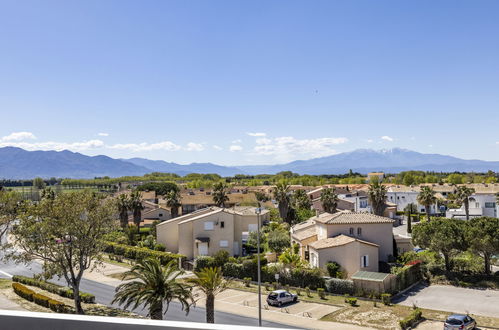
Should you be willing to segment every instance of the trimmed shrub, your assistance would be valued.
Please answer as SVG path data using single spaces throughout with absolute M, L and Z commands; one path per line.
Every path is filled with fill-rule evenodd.
M 295 289 L 297 296 L 301 296 L 302 293 L 302 289 L 301 288 L 297 288 Z
M 162 265 L 165 265 L 172 260 L 178 261 L 179 258 L 185 259 L 185 256 L 168 252 L 158 251 L 153 250 L 146 248 L 137 247 L 114 243 L 112 242 L 105 242 L 104 252 L 126 257 L 133 260 L 138 259 L 143 259 L 151 257 L 159 259 Z
M 309 286 L 308 288 L 307 286 L 305 289 L 307 297 L 311 297 L 310 290 Z
M 384 294 L 381 294 L 381 298 L 382 302 L 386 305 L 390 305 L 391 303 L 391 294 L 386 293 L 382 293 Z
M 213 257 L 215 266 L 219 267 L 223 267 L 228 261 L 229 263 L 229 258 L 230 256 L 228 251 L 224 250 L 219 250 L 219 251 L 215 253 Z
M 211 267 L 215 267 L 215 261 L 213 257 L 207 256 L 200 256 L 195 259 L 195 271 L 199 271 L 202 269 Z
M 399 321 L 399 324 L 402 330 L 409 329 L 413 327 L 421 320 L 422 320 L 422 313 L 421 309 L 417 308 L 416 309 L 412 311 L 410 315 L 403 319 Z
M 33 301 L 34 300 L 33 295 L 36 293 L 23 285 L 18 283 L 12 283 L 12 287 L 15 293 L 25 299 L 29 301 Z
M 44 307 L 49 308 L 55 312 L 62 313 L 70 311 L 70 307 L 61 302 L 50 298 L 42 294 L 38 294 L 21 284 L 16 282 L 15 281 L 12 285 L 14 292 L 21 297 L 27 300 L 35 303 L 39 305 Z
M 264 283 L 265 289 L 267 291 L 272 291 L 272 288 L 271 283 L 267 282 Z
M 48 301 L 49 307 L 51 310 L 57 313 L 62 313 L 69 312 L 69 310 L 70 310 L 68 306 L 61 302 L 56 300 L 49 299 Z
M 339 294 L 353 294 L 354 292 L 354 286 L 353 281 L 333 278 L 325 281 L 325 286 L 326 290 L 330 293 Z
M 330 277 L 336 278 L 340 277 L 339 275 L 341 267 L 337 262 L 329 262 L 327 263 L 326 264 L 326 268 Z
M 326 297 L 325 292 L 323 288 L 318 288 L 317 291 L 318 295 L 321 299 L 325 299 Z
M 237 278 L 241 278 L 243 275 L 243 267 L 241 264 L 229 262 L 230 263 L 226 263 L 223 267 L 223 275 L 227 277 Z
M 250 287 L 251 281 L 252 280 L 251 277 L 245 277 L 244 280 L 244 284 L 246 287 Z
M 345 302 L 351 305 L 352 306 L 357 306 L 357 298 L 351 297 L 348 298 L 347 299 L 346 297 Z
M 58 295 L 65 298 L 73 299 L 73 290 L 67 287 L 62 286 L 58 285 L 45 281 L 29 277 L 17 275 L 14 275 L 12 279 L 15 282 L 37 287 L 41 289 Z M 83 303 L 95 303 L 95 296 L 89 293 L 80 292 L 80 297 Z
M 35 293 L 34 295 L 33 293 L 33 302 L 34 302 L 39 305 L 44 307 L 49 308 L 49 300 L 52 298 L 47 297 L 47 296 Z

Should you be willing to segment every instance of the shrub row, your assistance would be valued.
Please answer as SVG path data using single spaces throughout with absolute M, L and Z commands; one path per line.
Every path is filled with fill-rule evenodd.
M 409 329 L 415 326 L 422 318 L 422 313 L 421 309 L 417 308 L 416 309 L 412 311 L 410 315 L 403 319 L 399 321 L 399 324 L 402 330 Z
M 49 308 L 55 312 L 60 313 L 70 312 L 70 307 L 59 301 L 52 299 L 49 297 L 36 293 L 23 285 L 19 283 L 14 282 L 12 285 L 14 292 L 21 297 L 27 300 L 35 303 L 39 305 L 44 307 Z
M 51 283 L 45 281 L 23 276 L 18 275 L 14 275 L 12 279 L 14 282 L 18 282 L 24 284 L 37 287 L 44 290 L 58 295 L 62 297 L 73 299 L 73 290 L 67 287 L 62 286 Z M 95 303 L 95 296 L 89 293 L 80 292 L 80 297 L 83 303 Z
M 179 258 L 185 258 L 185 256 L 168 252 L 157 251 L 146 248 L 135 247 L 111 242 L 105 242 L 105 246 L 104 251 L 105 252 L 125 257 L 126 258 L 134 260 L 141 260 L 146 258 L 153 257 L 160 259 L 161 264 L 165 265 L 172 260 L 178 261 Z
M 325 286 L 326 290 L 330 293 L 339 294 L 353 294 L 354 292 L 354 285 L 353 281 L 349 280 L 340 279 L 334 278 L 332 278 L 325 281 Z

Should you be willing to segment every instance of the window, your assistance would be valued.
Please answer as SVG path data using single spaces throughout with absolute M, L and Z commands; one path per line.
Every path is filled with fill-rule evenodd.
M 204 222 L 204 230 L 213 230 L 214 228 L 214 223 L 211 221 L 206 221 L 208 222 Z
M 221 247 L 228 247 L 228 241 L 226 240 L 220 240 L 219 245 Z
M 360 203 L 360 208 L 366 208 L 368 204 L 367 201 L 368 200 L 361 200 Z
M 362 234 L 362 228 L 358 227 L 360 228 L 357 228 L 357 236 L 361 236 Z
M 495 208 L 496 204 L 493 202 L 485 202 L 485 208 Z
M 224 221 L 221 221 L 220 223 L 220 227 L 223 228 L 224 228 Z
M 369 266 L 369 259 L 368 255 L 365 255 L 361 257 L 361 267 L 364 268 Z
M 354 234 L 354 228 L 350 228 L 349 230 L 349 234 L 353 236 Z
M 164 215 L 161 213 L 159 213 L 159 217 L 162 217 Z

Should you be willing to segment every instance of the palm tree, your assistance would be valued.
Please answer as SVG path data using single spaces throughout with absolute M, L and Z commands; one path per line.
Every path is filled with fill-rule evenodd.
M 144 207 L 142 203 L 142 199 L 141 192 L 137 190 L 135 190 L 130 194 L 129 201 L 129 207 L 130 209 L 133 213 L 133 220 L 136 226 L 138 231 L 140 230 L 140 226 L 142 215 L 142 211 Z
M 435 191 L 429 186 L 423 186 L 417 198 L 418 203 L 424 206 L 428 221 L 430 221 L 430 211 L 431 205 L 435 204 L 437 201 L 437 199 L 435 195 Z
M 290 202 L 289 191 L 289 184 L 288 186 L 285 182 L 281 182 L 276 185 L 276 187 L 274 191 L 274 197 L 275 199 L 278 203 L 279 214 L 280 216 L 283 220 L 284 221 L 289 223 L 288 216 L 289 206 Z
M 306 190 L 299 189 L 294 192 L 292 197 L 294 206 L 296 210 L 303 209 L 310 209 L 311 207 L 311 203 L 310 199 L 305 191 Z
M 456 198 L 457 202 L 463 204 L 465 209 L 466 219 L 467 220 L 469 220 L 469 197 L 476 192 L 474 188 L 469 188 L 465 186 L 459 186 L 456 191 Z
M 178 210 L 181 205 L 181 197 L 179 192 L 175 190 L 170 190 L 165 196 L 167 206 L 170 207 L 172 219 L 178 216 Z
M 130 201 L 127 195 L 128 194 L 120 194 L 117 199 L 117 205 L 119 214 L 120 222 L 121 227 L 124 229 L 128 226 L 128 212 L 130 208 Z
M 386 199 L 387 191 L 386 187 L 376 180 L 369 185 L 368 192 L 368 197 L 374 214 L 379 216 L 383 216 L 384 211 L 386 207 Z
M 337 209 L 338 200 L 339 200 L 338 196 L 335 192 L 335 188 L 324 188 L 321 195 L 320 200 L 324 211 L 328 213 L 336 213 Z
M 124 305 L 125 309 L 132 305 L 134 310 L 142 304 L 149 309 L 148 317 L 159 320 L 163 319 L 163 308 L 166 303 L 166 307 L 165 314 L 168 309 L 170 302 L 175 299 L 181 303 L 182 310 L 185 310 L 188 315 L 190 307 L 194 302 L 192 296 L 192 288 L 178 281 L 176 278 L 184 272 L 178 269 L 175 261 L 171 261 L 163 268 L 158 258 L 149 258 L 140 260 L 128 271 L 124 275 L 124 277 L 131 277 L 136 280 L 121 284 L 116 289 L 116 293 L 112 302 L 116 302 L 120 305 Z
M 222 271 L 220 267 L 208 267 L 194 272 L 195 277 L 187 279 L 187 282 L 195 286 L 201 290 L 206 296 L 206 323 L 214 323 L 214 307 L 215 299 L 216 295 L 225 290 L 228 286 L 229 282 L 223 278 Z
M 213 200 L 215 204 L 219 207 L 225 208 L 225 203 L 230 199 L 227 195 L 227 185 L 223 182 L 222 181 L 215 184 L 213 190 Z
M 300 255 L 296 253 L 294 253 L 293 248 L 287 248 L 279 257 L 279 261 L 287 267 L 292 268 L 296 268 L 302 266 L 303 262 Z

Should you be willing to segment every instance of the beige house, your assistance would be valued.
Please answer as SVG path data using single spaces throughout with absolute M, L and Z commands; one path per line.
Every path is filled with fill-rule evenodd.
M 198 256 L 205 255 L 212 255 L 221 250 L 227 250 L 231 256 L 242 255 L 242 248 L 250 232 L 257 230 L 257 215 L 255 207 L 238 207 L 228 208 L 210 207 L 166 221 L 157 225 L 157 242 L 165 245 L 167 250 L 171 252 L 186 255 L 188 259 L 193 259 Z M 263 210 L 260 216 L 260 221 L 269 221 L 269 211 Z
M 168 220 L 172 218 L 170 209 L 167 207 L 148 201 L 142 201 L 143 209 L 141 213 L 141 222 L 140 227 L 147 227 L 151 226 L 153 222 L 157 221 L 162 222 Z M 129 216 L 128 220 L 129 224 L 134 224 L 133 212 L 129 211 Z
M 338 212 L 334 214 L 323 213 L 311 218 L 303 223 L 291 227 L 291 241 L 299 245 L 302 258 L 309 261 L 312 266 L 323 267 L 328 261 L 337 261 L 350 276 L 358 270 L 373 271 L 378 271 L 378 261 L 388 261 L 393 254 L 393 235 L 392 231 L 394 219 L 378 216 L 368 213 Z

